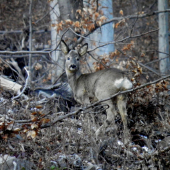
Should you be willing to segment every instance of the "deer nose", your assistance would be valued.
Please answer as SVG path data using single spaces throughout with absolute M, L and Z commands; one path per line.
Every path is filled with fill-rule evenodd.
M 76 65 L 72 65 L 74 64 L 70 65 L 71 70 L 72 69 L 76 69 Z

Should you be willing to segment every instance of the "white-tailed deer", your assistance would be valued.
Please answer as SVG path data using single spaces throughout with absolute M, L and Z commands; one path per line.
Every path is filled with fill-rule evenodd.
M 125 75 L 122 71 L 114 68 L 111 68 L 95 72 L 96 73 L 82 74 L 79 67 L 80 63 L 79 61 L 80 57 L 86 54 L 88 48 L 88 44 L 85 44 L 77 50 L 70 50 L 64 41 L 61 41 L 61 49 L 65 55 L 65 69 L 68 80 L 69 83 L 73 91 L 74 97 L 76 101 L 83 105 L 87 105 L 90 104 L 90 101 L 99 101 L 106 98 L 110 97 L 116 93 L 123 90 L 127 90 L 132 88 L 132 84 L 131 82 Z M 127 129 L 127 125 L 126 96 L 124 95 L 118 95 L 118 96 L 105 102 L 109 107 L 107 110 L 107 119 L 104 123 L 102 127 L 106 127 L 109 124 L 115 121 L 114 119 L 116 114 L 117 114 L 115 106 L 115 101 L 117 102 L 117 106 L 121 116 L 122 122 L 123 120 L 124 130 L 125 137 L 128 131 Z M 96 135 L 98 136 L 100 132 L 101 128 L 100 129 L 96 131 Z M 92 99 L 94 100 L 89 100 Z

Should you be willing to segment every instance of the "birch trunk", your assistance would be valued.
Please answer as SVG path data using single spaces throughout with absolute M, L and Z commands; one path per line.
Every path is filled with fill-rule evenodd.
M 168 73 L 169 67 L 169 49 L 169 31 L 168 13 L 166 12 L 162 13 L 159 13 L 159 44 L 159 54 L 160 64 L 159 66 L 160 72 L 162 76 Z M 168 9 L 168 0 L 158 0 L 158 9 L 159 11 L 163 11 L 167 9 Z

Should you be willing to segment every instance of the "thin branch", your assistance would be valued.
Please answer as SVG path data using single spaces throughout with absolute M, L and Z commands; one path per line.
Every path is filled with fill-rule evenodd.
M 84 111 L 90 108 L 95 106 L 100 103 L 111 99 L 117 96 L 117 95 L 129 93 L 137 90 L 152 84 L 154 84 L 162 80 L 166 79 L 170 77 L 170 75 L 168 75 L 164 77 L 156 80 L 149 83 L 144 84 L 135 88 L 128 90 L 119 92 L 115 94 L 108 98 L 101 100 L 90 105 L 86 107 L 80 108 L 76 111 L 66 114 L 67 115 L 58 116 L 57 119 L 55 119 L 52 123 L 46 124 L 41 126 L 41 128 L 45 128 L 50 127 L 55 124 L 59 121 L 60 121 L 68 117 L 75 115 L 77 115 L 79 112 Z M 28 123 L 32 121 L 30 120 L 15 120 L 15 122 L 22 123 Z
M 130 89 L 125 91 L 120 91 L 117 93 L 108 98 L 106 98 L 97 102 L 94 103 L 86 107 L 81 108 L 76 111 L 69 113 L 65 115 L 60 116 L 50 124 L 48 124 L 41 126 L 41 128 L 45 128 L 49 127 L 53 125 L 59 121 L 68 117 L 71 116 L 75 115 L 82 111 L 84 111 L 92 107 L 96 106 L 96 105 L 111 99 L 121 94 L 124 94 L 132 92 L 147 86 L 153 84 L 154 84 L 162 80 L 166 79 L 170 77 L 170 75 L 168 75 L 164 77 L 148 83 L 142 85 L 135 88 Z
M 154 29 L 156 30 L 149 31 L 138 35 L 130 36 L 124 38 L 120 40 L 116 41 L 109 42 L 102 45 L 96 47 L 90 50 L 87 51 L 90 52 L 91 52 L 101 47 L 103 47 L 110 44 L 114 44 L 125 41 L 126 40 L 131 38 L 135 38 L 143 36 L 150 33 L 158 31 L 160 29 Z
M 140 66 L 144 67 L 145 68 L 159 76 L 161 76 L 157 71 L 152 68 L 145 65 L 140 62 L 138 62 Z
M 17 62 L 12 58 L 10 59 L 12 60 L 7 62 L 12 65 L 18 72 L 19 74 L 22 78 L 22 80 L 25 80 L 20 67 L 19 67 Z
M 57 45 L 55 49 L 50 51 L 14 51 L 16 52 L 8 51 L 0 51 L 0 54 L 49 54 L 55 50 L 57 50 L 57 49 L 60 44 L 61 40 L 60 40 Z M 125 37 L 124 39 L 120 40 L 107 43 L 104 44 L 93 49 L 88 51 L 89 52 L 96 50 L 96 49 L 110 44 L 114 44 L 117 43 L 122 42 L 130 38 L 135 38 L 146 35 L 147 34 L 158 31 L 160 29 L 154 29 L 156 30 L 152 30 L 138 35 Z M 61 39 L 62 39 L 65 33 L 68 32 L 69 28 L 62 34 Z M 82 38 L 85 37 L 84 35 Z M 79 42 L 80 41 L 76 42 L 79 43 Z M 60 51 L 59 49 L 58 51 Z
M 94 57 L 92 57 L 94 56 L 90 54 L 90 52 L 87 53 L 95 60 L 101 64 L 104 68 L 108 68 L 102 61 L 97 59 Z
M 65 70 L 54 82 L 53 85 L 55 85 L 60 78 L 65 74 Z
M 12 68 L 10 64 L 0 57 L 1 61 L 8 65 L 8 67 L 20 77 L 23 82 L 25 82 L 25 80 L 22 74 L 21 76 L 16 70 Z
M 11 51 L 0 51 L 0 54 L 48 54 L 51 52 L 47 51 L 13 51 L 15 52 Z
M 56 48 L 58 48 L 60 44 L 62 39 L 63 39 L 63 36 L 69 31 L 69 27 L 61 36 L 60 40 L 59 40 L 57 45 L 55 46 L 57 47 L 49 52 L 51 53 L 56 50 L 58 49 Z
M 154 60 L 149 62 L 145 63 L 145 65 L 154 64 L 152 63 L 158 62 L 165 59 L 169 58 L 169 56 L 164 58 Z
M 168 10 L 160 11 L 155 11 L 151 13 L 147 14 L 149 13 L 145 14 L 135 15 L 130 15 L 123 17 L 115 17 L 101 24 L 103 25 L 99 26 L 96 26 L 96 28 L 90 32 L 89 32 L 85 35 L 84 36 L 86 37 L 93 33 L 94 31 L 104 25 L 111 23 L 111 22 L 120 21 L 124 19 L 132 19 L 139 18 L 137 19 L 147 17 L 161 13 L 168 12 L 170 12 L 170 9 L 166 9 Z M 84 39 L 82 36 L 81 38 L 79 38 L 77 42 L 78 44 L 82 42 Z
M 91 38 L 87 38 L 87 37 L 77 33 L 70 27 L 69 30 L 75 34 L 76 35 L 85 39 L 89 39 Z
M 161 76 L 156 70 L 150 67 L 145 65 L 140 62 L 136 61 L 139 65 L 145 68 L 159 76 Z M 124 55 L 126 55 L 122 50 L 118 49 L 116 49 Z M 129 59 L 133 57 L 129 56 L 128 56 Z
M 36 24 L 40 21 L 44 19 L 49 13 L 50 15 L 50 12 L 54 10 L 55 6 L 59 3 L 56 3 L 52 8 L 50 5 L 51 10 L 47 12 L 44 16 L 39 19 L 40 20 L 35 21 L 35 25 Z
M 115 17 L 103 23 L 102 26 L 112 22 L 119 21 L 125 19 L 131 19 L 142 18 L 152 16 L 157 14 L 166 12 L 170 12 L 170 9 L 165 9 L 167 10 L 159 11 L 155 11 L 151 13 L 136 15 L 130 15 L 123 17 Z
M 13 54 L 15 55 L 5 55 L 1 54 L 3 55 L 0 54 L 0 57 L 8 59 L 9 58 L 22 58 L 29 57 L 29 55 L 19 55 Z M 36 54 L 38 55 L 32 55 L 32 57 L 40 57 L 40 55 Z
M 14 30 L 12 31 L 0 31 L 0 34 L 20 34 L 24 32 L 21 30 Z M 38 34 L 49 32 L 52 32 L 49 30 L 45 31 L 47 30 L 33 30 L 33 33 Z

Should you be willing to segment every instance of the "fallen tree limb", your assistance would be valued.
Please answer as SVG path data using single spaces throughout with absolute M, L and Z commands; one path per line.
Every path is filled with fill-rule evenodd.
M 0 77 L 0 87 L 4 88 L 3 89 L 8 91 L 11 90 L 16 94 L 18 94 L 20 91 L 22 87 L 21 85 L 17 83 L 10 80 L 6 79 L 1 76 Z

